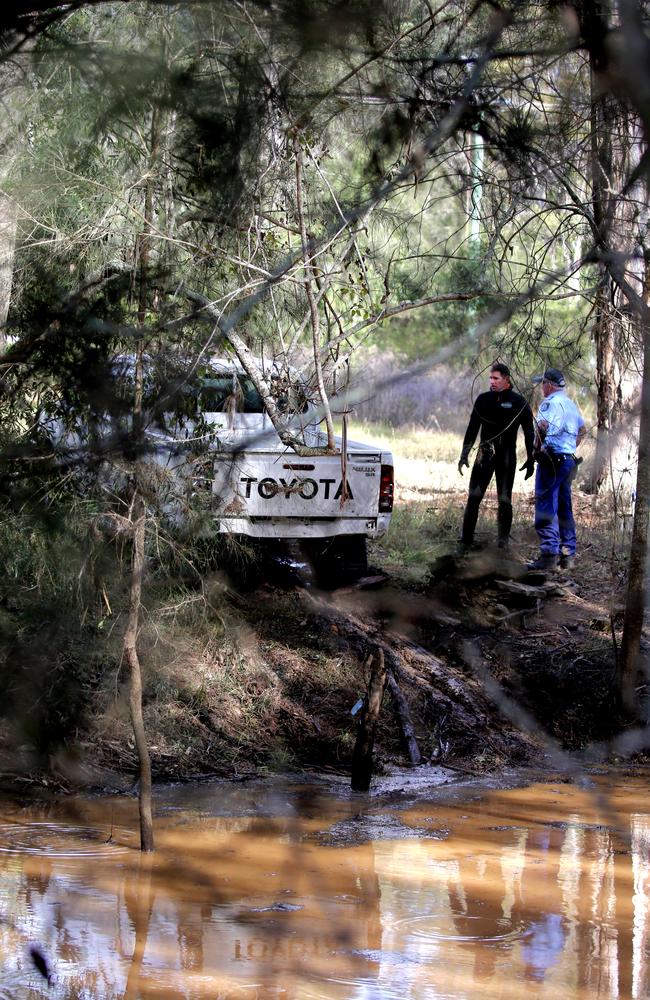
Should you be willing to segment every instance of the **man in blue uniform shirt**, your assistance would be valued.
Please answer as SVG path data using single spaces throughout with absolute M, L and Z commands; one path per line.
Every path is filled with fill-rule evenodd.
M 564 392 L 565 380 L 562 371 L 549 367 L 544 374 L 533 379 L 534 383 L 541 385 L 543 399 L 538 409 L 536 436 L 537 465 L 535 487 L 535 526 L 540 542 L 540 556 L 528 566 L 532 569 L 549 570 L 559 565 L 567 569 L 574 560 L 576 549 L 576 532 L 572 508 L 571 487 L 576 467 L 575 450 L 586 434 L 585 423 L 578 407 Z

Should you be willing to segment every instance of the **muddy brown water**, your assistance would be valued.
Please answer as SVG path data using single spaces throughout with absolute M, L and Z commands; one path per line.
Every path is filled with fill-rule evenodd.
M 362 1000 L 468 998 L 645 998 L 650 996 L 650 799 L 647 773 L 597 773 L 583 779 L 526 782 L 522 779 L 457 784 L 448 773 L 445 787 L 411 787 L 406 780 L 369 797 L 348 792 L 345 782 L 281 778 L 158 789 L 156 793 L 156 854 L 143 857 L 138 850 L 137 802 L 130 798 L 65 799 L 38 806 L 0 802 L 0 998 L 93 998 L 216 1000 L 222 998 Z M 42 960 L 40 973 L 29 954 L 35 946 Z

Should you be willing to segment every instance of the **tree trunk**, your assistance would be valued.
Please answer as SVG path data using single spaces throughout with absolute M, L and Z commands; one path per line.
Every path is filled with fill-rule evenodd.
M 293 147 L 295 159 L 296 183 L 296 196 L 298 219 L 301 235 L 305 276 L 304 284 L 310 311 L 312 330 L 312 346 L 316 378 L 320 401 L 326 424 L 328 449 L 334 450 L 334 429 L 331 411 L 324 382 L 321 358 L 320 329 L 318 308 L 313 288 L 314 267 L 311 261 L 307 235 L 303 199 L 302 151 L 298 134 L 294 131 L 293 140 Z
M 613 442 L 612 431 L 620 419 L 622 408 L 621 371 L 623 367 L 620 363 L 621 347 L 628 333 L 628 323 L 619 307 L 620 293 L 612 278 L 607 264 L 601 263 L 599 267 L 599 281 L 595 299 L 593 335 L 596 358 L 597 411 L 596 416 L 596 450 L 590 484 L 592 492 L 597 492 L 607 477 L 610 466 L 610 452 Z M 619 243 L 629 235 L 619 232 L 620 216 L 626 200 L 616 197 L 624 176 L 627 158 L 626 143 L 621 141 L 620 109 L 612 95 L 601 90 L 598 82 L 596 61 L 592 52 L 590 60 L 591 92 L 591 163 L 592 205 L 596 240 L 600 245 L 620 252 L 624 249 Z M 614 146 L 614 137 L 619 139 Z
M 387 673 L 383 651 L 380 647 L 376 656 L 372 657 L 371 674 L 363 713 L 359 723 L 358 732 L 353 755 L 351 781 L 351 788 L 356 791 L 368 791 L 372 777 L 373 765 L 373 750 L 379 713 L 387 680 Z
M 145 556 L 146 520 L 141 485 L 143 477 L 143 391 L 144 375 L 143 362 L 144 342 L 142 338 L 136 344 L 135 378 L 135 393 L 133 413 L 133 431 L 136 454 L 134 473 L 135 484 L 132 505 L 133 545 L 129 615 L 124 641 L 124 657 L 129 667 L 131 717 L 139 763 L 139 801 L 141 850 L 145 852 L 153 851 L 152 791 L 151 764 L 144 725 L 142 706 L 142 679 L 137 647 Z M 150 245 L 153 211 L 153 179 L 159 145 L 159 113 L 154 109 L 152 114 L 151 139 L 148 176 L 145 190 L 144 225 L 137 242 L 139 261 L 138 320 L 140 327 L 144 328 L 148 305 L 148 286 Z
M 152 789 L 151 766 L 144 725 L 142 707 L 142 682 L 140 665 L 137 649 L 137 641 L 140 617 L 142 582 L 144 567 L 145 537 L 145 514 L 143 502 L 136 488 L 133 504 L 133 543 L 132 566 L 129 606 L 129 616 L 123 644 L 123 655 L 129 669 L 129 699 L 131 719 L 139 762 L 139 804 L 141 847 L 142 852 L 153 852 L 154 846 L 152 812 Z
M 604 270 L 596 293 L 595 318 L 592 336 L 594 340 L 596 359 L 596 450 L 591 475 L 590 486 L 592 492 L 597 493 L 607 477 L 610 466 L 611 449 L 613 442 L 612 432 L 620 417 L 622 400 L 620 384 L 617 380 L 616 355 L 616 320 L 613 314 L 612 293 L 612 282 L 608 273 Z
M 148 306 L 150 257 L 154 207 L 154 179 L 159 157 L 161 135 L 160 114 L 159 110 L 154 107 L 152 111 L 148 170 L 145 188 L 143 219 L 143 229 L 137 242 L 139 272 L 138 321 L 141 327 L 144 325 Z
M 15 203 L 5 196 L 0 194 L 0 352 L 4 350 L 6 343 L 6 332 L 5 327 L 10 305 L 13 280 L 13 268 L 17 226 L 17 213 Z
M 591 487 L 594 492 L 602 485 L 609 471 L 615 430 L 622 417 L 624 376 L 629 364 L 635 320 L 615 272 L 623 266 L 627 280 L 640 287 L 643 277 L 637 258 L 638 233 L 644 231 L 643 196 L 639 200 L 625 188 L 639 154 L 638 120 L 635 113 L 612 88 L 611 40 L 610 27 L 618 15 L 612 0 L 578 0 L 574 5 L 589 57 L 591 103 L 590 122 L 593 241 L 600 259 L 598 288 L 595 302 L 593 334 L 596 357 L 597 413 L 596 453 L 591 478 Z
M 643 660 L 640 647 L 644 620 L 646 589 L 646 568 L 648 552 L 648 521 L 650 509 L 650 324 L 647 308 L 640 323 L 643 340 L 643 379 L 642 384 L 636 495 L 628 573 L 628 580 L 621 651 L 619 662 L 619 687 L 622 701 L 626 709 L 635 715 L 639 715 L 639 700 L 637 696 L 637 686 L 640 675 L 645 672 L 647 680 L 647 665 Z M 645 262 L 644 300 L 647 306 L 650 302 L 650 253 Z

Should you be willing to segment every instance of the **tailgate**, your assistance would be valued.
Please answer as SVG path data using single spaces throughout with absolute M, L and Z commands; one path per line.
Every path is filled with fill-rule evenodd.
M 285 453 L 257 453 L 218 457 L 215 462 L 213 487 L 218 513 L 222 516 L 279 517 L 367 517 L 378 512 L 381 469 L 381 453 L 349 453 L 347 463 L 348 496 L 344 500 L 341 458 L 335 455 L 305 458 Z

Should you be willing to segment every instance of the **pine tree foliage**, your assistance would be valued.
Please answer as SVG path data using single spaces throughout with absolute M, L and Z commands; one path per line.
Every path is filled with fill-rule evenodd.
M 643 292 L 648 236 L 647 182 L 650 91 L 647 5 L 626 0 L 618 7 L 582 0 L 573 4 L 428 2 L 367 3 L 326 0 L 151 2 L 77 2 L 63 6 L 23 0 L 0 14 L 1 55 L 8 109 L 3 132 L 2 198 L 12 208 L 2 258 L 11 264 L 6 347 L 1 372 L 5 496 L 14 507 L 19 482 L 27 494 L 51 497 L 54 478 L 76 466 L 97 472 L 107 457 L 127 471 L 141 456 L 129 432 L 124 390 L 114 379 L 115 357 L 145 355 L 168 364 L 144 414 L 153 426 L 164 428 L 169 405 L 207 356 L 236 353 L 273 408 L 264 361 L 299 367 L 329 426 L 363 346 L 370 341 L 428 357 L 441 347 L 478 367 L 499 353 L 521 372 L 552 362 L 586 383 L 596 370 L 600 425 L 608 431 L 622 413 L 622 379 L 638 366 L 647 309 Z M 57 454 L 47 430 L 52 418 L 85 430 L 90 446 Z M 120 432 L 105 434 L 106 413 Z M 43 489 L 30 489 L 36 469 Z

